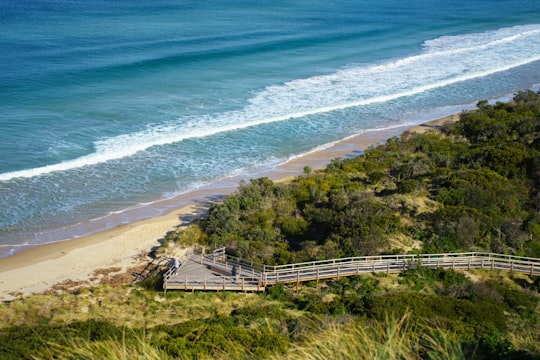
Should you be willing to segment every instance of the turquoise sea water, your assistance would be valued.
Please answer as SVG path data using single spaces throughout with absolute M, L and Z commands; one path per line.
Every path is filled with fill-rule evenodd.
M 93 219 L 105 219 L 101 227 L 116 227 L 115 220 L 107 221 L 108 215 L 143 206 L 152 206 L 159 213 L 157 200 L 169 198 L 234 173 L 246 173 L 274 166 L 316 147 L 369 129 L 386 128 L 468 108 L 479 100 L 504 97 L 540 83 L 540 1 L 488 0 L 332 1 L 154 1 L 0 0 L 0 257 L 28 246 L 84 234 L 88 228 L 81 225 Z

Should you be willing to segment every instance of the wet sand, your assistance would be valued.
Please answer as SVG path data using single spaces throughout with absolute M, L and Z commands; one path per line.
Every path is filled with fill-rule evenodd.
M 190 223 L 196 217 L 205 213 L 211 203 L 235 191 L 240 181 L 249 179 L 240 175 L 226 178 L 212 184 L 159 203 L 160 209 L 166 209 L 166 215 L 151 217 L 151 209 L 147 220 L 133 222 L 87 236 L 66 241 L 38 246 L 6 258 L 0 258 L 0 301 L 8 301 L 18 297 L 48 291 L 56 284 L 68 281 L 83 282 L 90 285 L 96 282 L 94 272 L 99 269 L 120 268 L 124 271 L 148 261 L 147 255 L 153 248 L 157 247 L 168 232 Z M 249 178 L 268 177 L 273 180 L 280 180 L 301 174 L 305 166 L 316 169 L 325 167 L 332 159 L 358 156 L 369 146 L 382 143 L 391 137 L 435 130 L 448 123 L 457 121 L 460 116 L 456 114 L 415 126 L 405 126 L 377 131 L 368 131 L 335 143 L 329 146 L 290 160 L 273 169 L 250 174 Z

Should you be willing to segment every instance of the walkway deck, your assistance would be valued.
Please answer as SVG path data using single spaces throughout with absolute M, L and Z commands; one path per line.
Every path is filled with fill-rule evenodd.
M 243 268 L 240 261 L 231 262 L 223 255 L 215 253 L 209 256 L 199 255 L 192 255 L 184 259 L 178 269 L 170 268 L 166 273 L 164 277 L 164 290 L 183 290 L 224 291 L 240 291 L 251 292 L 264 291 L 260 272 L 255 272 L 254 267 L 246 264 Z
M 357 275 L 364 273 L 393 273 L 419 267 L 452 269 L 459 270 L 484 269 L 519 272 L 537 276 L 540 276 L 540 259 L 479 252 L 411 255 L 392 255 L 342 258 L 276 266 L 259 265 L 252 263 L 246 263 L 237 258 L 227 256 L 223 247 L 208 255 L 192 255 L 183 260 L 179 269 L 170 268 L 164 275 L 164 290 L 249 291 L 264 291 L 267 286 L 283 283 L 299 283 L 309 281 L 317 281 L 325 279 L 338 279 L 342 277 Z

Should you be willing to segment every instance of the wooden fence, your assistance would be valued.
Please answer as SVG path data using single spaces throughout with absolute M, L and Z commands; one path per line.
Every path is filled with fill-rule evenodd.
M 201 255 L 200 264 L 223 274 L 231 274 L 218 279 L 214 278 L 183 280 L 169 276 L 164 278 L 164 289 L 199 290 L 226 290 L 249 291 L 263 291 L 265 287 L 281 283 L 299 283 L 309 281 L 317 281 L 325 279 L 338 279 L 342 277 L 357 275 L 364 273 L 395 273 L 419 267 L 461 270 L 481 269 L 510 271 L 524 273 L 530 275 L 540 275 L 540 259 L 480 252 L 429 254 L 387 255 L 375 256 L 351 257 L 274 266 L 255 264 L 225 255 L 225 249 L 220 249 L 207 256 Z

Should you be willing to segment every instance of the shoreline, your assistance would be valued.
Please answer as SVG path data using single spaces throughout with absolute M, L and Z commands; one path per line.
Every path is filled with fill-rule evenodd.
M 380 144 L 393 137 L 427 132 L 458 120 L 460 114 L 453 114 L 441 118 L 425 122 L 419 125 L 405 125 L 389 129 L 368 131 L 336 142 L 325 148 L 315 150 L 301 156 L 293 158 L 271 169 L 245 175 L 238 175 L 226 178 L 207 186 L 159 203 L 166 209 L 165 213 L 125 224 L 89 235 L 68 240 L 35 246 L 4 258 L 0 258 L 0 301 L 9 301 L 21 296 L 50 291 L 58 284 L 68 282 L 80 282 L 79 286 L 98 284 L 102 277 L 96 276 L 96 270 L 114 268 L 116 273 L 126 272 L 131 268 L 151 261 L 146 257 L 153 249 L 158 247 L 167 233 L 190 223 L 205 212 L 211 203 L 236 191 L 240 181 L 252 178 L 267 177 L 274 181 L 278 181 L 302 174 L 304 167 L 308 166 L 315 170 L 326 167 L 332 159 L 358 156 L 369 146 Z

